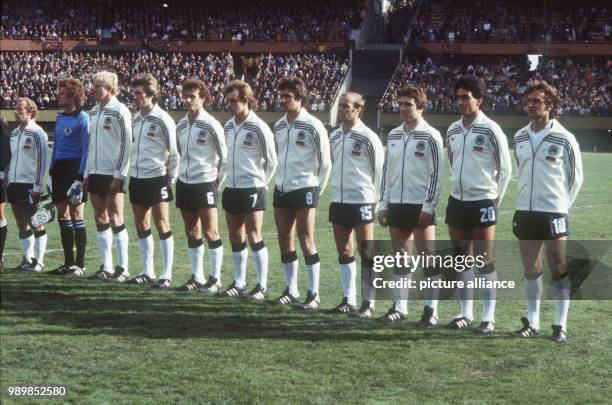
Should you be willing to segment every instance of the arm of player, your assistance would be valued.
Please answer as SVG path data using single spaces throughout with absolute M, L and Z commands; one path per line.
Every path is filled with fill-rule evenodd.
M 170 185 L 174 184 L 178 175 L 178 166 L 180 157 L 178 151 L 177 147 L 176 126 L 172 120 L 171 122 L 165 122 L 167 132 L 166 132 L 168 139 L 168 153 L 169 153 L 166 164 L 166 174 L 167 178 L 170 182 Z
M 499 207 L 509 184 L 512 172 L 512 166 L 507 137 L 506 137 L 501 128 L 497 128 L 494 132 L 494 135 L 497 141 L 498 147 L 498 158 L 500 163 L 500 167 L 498 175 L 497 200 L 497 206 Z
M 47 141 L 48 139 L 46 133 L 42 130 L 37 131 L 36 141 L 37 163 L 36 178 L 35 182 L 33 186 L 33 191 L 36 193 L 41 193 L 43 189 L 44 184 L 48 149 Z
M 267 125 L 264 125 L 263 131 L 265 142 L 265 173 L 265 181 L 266 185 L 269 183 L 273 176 L 276 169 L 278 163 L 277 158 L 274 135 L 270 129 Z
M 227 176 L 227 170 L 228 150 L 226 142 L 225 133 L 221 124 L 216 122 L 213 126 L 217 140 L 219 159 L 218 166 L 218 170 L 217 185 L 220 186 L 225 180 Z
M 76 180 L 82 181 L 85 176 L 86 169 L 89 150 L 89 120 L 87 115 L 83 114 L 79 121 L 79 125 L 82 155 L 81 156 L 79 168 Z
M 574 138 L 570 140 L 569 156 L 565 156 L 564 164 L 566 171 L 568 180 L 569 200 L 568 210 L 572 206 L 583 183 L 583 171 L 581 155 L 579 144 Z
M 389 163 L 389 151 L 387 147 L 385 154 L 383 165 L 383 169 L 380 189 L 379 194 L 380 194 L 379 205 L 379 211 L 387 211 L 390 197 L 390 189 L 389 185 L 390 177 L 390 170 L 388 169 Z
M 438 133 L 437 136 L 431 136 L 432 143 L 430 146 L 430 155 L 427 164 L 429 178 L 426 195 L 426 198 L 422 206 L 422 212 L 433 215 L 441 194 L 443 173 L 444 169 L 444 159 L 443 144 L 441 136 Z
M 116 169 L 113 176 L 116 179 L 121 180 L 125 180 L 129 170 L 132 142 L 132 125 L 131 114 L 128 109 L 125 107 L 121 109 L 121 119 L 118 120 L 119 130 L 121 133 L 121 146 L 119 155 L 116 164 Z
M 315 140 L 318 145 L 319 168 L 318 177 L 319 194 L 322 194 L 328 182 L 332 166 L 331 160 L 329 138 L 328 133 L 324 126 L 320 125 L 317 129 L 317 134 L 315 134 L 316 139 Z
M 375 203 L 380 200 L 380 189 L 382 181 L 384 160 L 385 160 L 385 155 L 384 148 L 380 140 L 377 135 L 373 142 L 374 156 L 374 183 L 376 194 Z M 376 210 L 377 212 L 379 208 L 377 206 Z

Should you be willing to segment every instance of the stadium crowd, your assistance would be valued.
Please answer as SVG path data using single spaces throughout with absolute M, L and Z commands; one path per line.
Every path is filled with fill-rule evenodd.
M 62 0 L 52 2 L 7 0 L 2 3 L 2 19 L 0 30 L 0 37 L 48 39 L 64 38 L 97 39 L 101 38 L 163 40 L 180 39 L 254 41 L 305 41 L 344 40 L 348 38 L 351 28 L 358 25 L 363 17 L 363 2 L 358 0 L 339 0 L 332 2 L 321 0 L 298 0 L 287 2 L 280 0 L 269 0 L 264 3 L 245 0 L 228 0 L 221 2 L 210 0 L 195 2 L 137 0 L 125 2 Z
M 428 8 L 422 10 L 418 18 L 419 24 L 417 35 L 423 40 L 482 41 L 574 41 L 611 40 L 612 24 L 611 16 L 608 9 L 609 3 L 599 0 L 590 0 L 578 2 L 559 0 L 538 1 L 528 0 L 507 1 L 497 0 L 491 1 L 439 0 L 430 2 Z
M 261 110 L 279 111 L 280 107 L 276 87 L 283 77 L 294 75 L 301 77 L 310 89 L 309 98 L 312 110 L 324 111 L 328 109 L 338 88 L 348 69 L 348 60 L 335 55 L 302 54 L 298 55 L 262 55 L 237 58 L 228 53 L 218 54 L 155 53 L 151 52 L 114 54 L 110 53 L 53 53 L 31 52 L 6 52 L 0 55 L 0 67 L 2 71 L 0 82 L 2 108 L 13 108 L 18 98 L 26 96 L 31 98 L 43 109 L 56 107 L 57 80 L 62 77 L 71 76 L 80 78 L 85 84 L 87 95 L 86 108 L 91 108 L 94 104 L 91 88 L 91 75 L 100 70 L 109 70 L 118 73 L 121 89 L 127 89 L 131 78 L 137 73 L 145 72 L 150 73 L 159 79 L 161 93 L 160 104 L 164 109 L 175 110 L 183 108 L 180 92 L 180 84 L 187 78 L 194 77 L 208 82 L 214 100 L 209 110 L 222 110 L 224 106 L 221 90 L 223 85 L 239 76 L 237 72 L 254 86 Z M 129 104 L 130 96 L 124 91 L 119 94 L 119 99 Z
M 498 58 L 486 56 L 476 57 L 472 56 L 437 62 L 429 58 L 422 59 L 409 58 L 398 67 L 380 104 L 380 110 L 387 112 L 398 112 L 397 91 L 407 83 L 426 89 L 428 100 L 427 110 L 431 112 L 456 112 L 456 106 L 452 83 L 459 77 L 466 74 L 473 74 L 483 78 L 487 87 L 487 94 L 484 111 L 500 114 L 518 114 L 522 112 L 524 92 L 530 84 L 538 80 L 546 80 L 557 88 L 563 102 L 559 111 L 559 115 L 584 115 L 607 116 L 612 109 L 612 99 L 609 94 L 612 81 L 612 60 L 602 57 L 565 59 L 561 58 L 551 59 L 540 64 L 535 71 L 529 71 L 526 57 L 506 57 Z
M 409 38 L 427 41 L 444 40 L 442 41 L 513 42 L 566 41 L 612 41 L 612 18 L 609 8 L 609 2 L 602 0 L 590 0 L 578 2 L 562 0 L 519 0 L 510 2 L 501 0 L 484 1 L 452 0 L 434 0 L 430 2 L 423 2 L 418 9 L 416 2 L 411 0 L 392 0 L 388 13 L 387 39 L 393 42 L 406 42 Z

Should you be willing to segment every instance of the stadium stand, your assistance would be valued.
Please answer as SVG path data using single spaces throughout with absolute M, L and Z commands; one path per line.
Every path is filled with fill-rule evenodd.
M 126 2 L 100 1 L 60 0 L 49 2 L 42 2 L 34 0 L 7 0 L 2 2 L 2 22 L 0 28 L 0 36 L 5 38 L 52 39 L 60 38 L 95 39 L 109 38 L 122 39 L 172 40 L 176 39 L 254 41 L 315 41 L 346 40 L 352 28 L 358 27 L 363 17 L 364 1 L 354 0 L 297 0 L 289 2 L 278 0 L 268 0 L 264 2 L 255 2 L 247 0 L 227 0 L 222 2 L 211 0 L 197 2 L 138 0 Z
M 119 98 L 129 104 L 129 81 L 136 73 L 147 72 L 158 78 L 161 88 L 160 105 L 169 110 L 179 110 L 183 108 L 180 96 L 180 85 L 185 78 L 194 77 L 203 79 L 209 84 L 213 99 L 211 110 L 222 110 L 224 106 L 222 100 L 221 87 L 229 81 L 243 75 L 254 87 L 262 110 L 279 111 L 280 107 L 276 89 L 277 84 L 283 77 L 297 75 L 303 79 L 310 89 L 309 98 L 312 110 L 325 111 L 329 109 L 334 96 L 348 69 L 348 59 L 333 54 L 257 55 L 235 57 L 230 54 L 199 54 L 142 52 L 138 53 L 54 53 L 32 52 L 6 52 L 0 55 L 0 65 L 3 73 L 0 82 L 2 108 L 12 108 L 19 96 L 32 97 L 42 109 L 56 108 L 57 79 L 71 75 L 82 80 L 88 93 L 86 108 L 93 106 L 94 101 L 90 92 L 92 74 L 103 69 L 113 71 L 119 75 L 122 91 Z
M 433 0 L 422 4 L 414 25 L 410 25 L 414 14 L 416 1 L 402 0 L 394 0 L 389 11 L 389 22 L 388 33 L 397 43 L 406 32 L 406 27 L 410 27 L 411 34 L 423 41 L 434 41 L 447 40 L 451 42 L 473 41 L 480 42 L 528 42 L 551 41 L 581 42 L 596 41 L 611 41 L 612 21 L 609 8 L 609 3 L 604 0 L 588 0 L 579 2 L 562 0 L 543 1 L 523 0 L 512 1 L 496 0 L 479 0 L 475 1 L 463 0 Z M 398 27 L 403 27 L 403 31 L 398 34 Z
M 457 56 L 453 58 L 441 57 L 437 59 L 409 57 L 399 65 L 379 106 L 382 112 L 395 112 L 399 111 L 396 95 L 398 90 L 406 84 L 412 84 L 426 89 L 429 101 L 427 109 L 431 112 L 456 112 L 453 85 L 454 79 L 466 74 L 472 74 L 482 77 L 485 81 L 488 92 L 484 110 L 496 114 L 521 114 L 524 91 L 532 81 L 543 79 L 556 86 L 564 102 L 559 115 L 580 115 L 607 116 L 612 106 L 610 91 L 612 72 L 612 59 L 604 57 L 560 58 L 552 58 L 540 64 L 535 71 L 530 72 L 527 56 Z

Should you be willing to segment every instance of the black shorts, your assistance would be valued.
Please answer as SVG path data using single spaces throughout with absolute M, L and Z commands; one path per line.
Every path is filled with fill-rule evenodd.
M 88 176 L 88 192 L 94 194 L 104 197 L 110 194 L 110 185 L 114 178 L 112 175 L 92 174 Z M 126 192 L 125 187 L 125 181 L 122 181 L 119 192 L 124 193 Z
M 77 178 L 80 164 L 80 159 L 64 159 L 60 160 L 56 160 L 51 174 L 52 188 L 52 201 L 56 204 L 60 202 L 68 201 L 67 192 Z M 87 193 L 83 193 L 83 202 L 87 202 Z
M 564 236 L 568 236 L 570 229 L 569 219 L 567 214 L 526 211 L 516 211 L 513 220 L 513 232 L 516 237 L 521 240 L 554 240 Z
M 196 211 L 206 208 L 213 208 L 217 207 L 218 201 L 218 186 L 216 182 L 209 182 L 189 184 L 178 180 L 176 186 L 176 207 L 183 210 Z
M 309 208 L 316 208 L 319 200 L 319 187 L 310 187 L 304 188 L 282 193 L 275 187 L 273 198 L 273 206 L 276 208 L 291 209 L 295 210 Z
M 0 203 L 5 203 L 7 200 L 7 189 L 6 191 L 7 185 L 6 186 L 7 181 L 6 176 L 5 179 L 1 180 L 0 183 Z
M 223 190 L 222 199 L 222 205 L 224 210 L 231 214 L 239 215 L 240 214 L 245 214 L 257 211 L 264 211 L 266 207 L 266 188 L 231 188 L 227 187 Z
M 497 224 L 497 206 L 493 200 L 489 199 L 470 201 L 461 201 L 449 196 L 448 205 L 447 204 L 445 223 L 450 226 L 460 229 L 468 229 L 493 225 Z
M 167 184 L 166 176 L 158 176 L 160 177 L 146 178 L 139 178 L 131 177 L 128 188 L 130 201 L 133 204 L 148 207 L 158 204 L 163 201 L 167 202 L 173 200 L 173 196 L 172 187 Z
M 392 227 L 408 231 L 418 227 L 418 219 L 422 209 L 422 204 L 396 204 L 390 203 L 388 209 L 388 225 Z M 432 219 L 432 225 L 436 225 L 437 223 L 434 211 Z
M 30 192 L 33 188 L 33 184 L 27 183 L 10 183 L 7 188 L 7 199 L 8 203 L 15 204 L 29 204 L 29 198 Z
M 329 210 L 329 221 L 334 224 L 343 226 L 347 228 L 353 228 L 358 225 L 372 223 L 375 213 L 375 204 L 351 204 L 331 202 Z

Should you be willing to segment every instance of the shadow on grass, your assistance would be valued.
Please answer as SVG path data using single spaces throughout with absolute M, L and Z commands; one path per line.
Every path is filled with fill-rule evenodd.
M 437 339 L 472 339 L 477 338 L 469 331 L 451 331 L 440 328 L 426 329 L 414 329 L 414 323 L 406 322 L 394 325 L 385 324 L 378 321 L 364 321 L 336 315 L 326 315 L 324 311 L 308 312 L 274 305 L 206 296 L 200 293 L 181 294 L 173 291 L 157 291 L 138 286 L 118 285 L 101 282 L 82 280 L 70 280 L 44 275 L 5 273 L 0 278 L 3 336 L 44 335 L 92 336 L 104 334 L 120 336 L 137 336 L 153 339 L 219 338 L 228 339 L 288 339 L 304 341 L 413 341 Z M 38 323 L 67 329 L 63 330 L 33 329 Z M 494 339 L 506 338 L 501 334 Z

